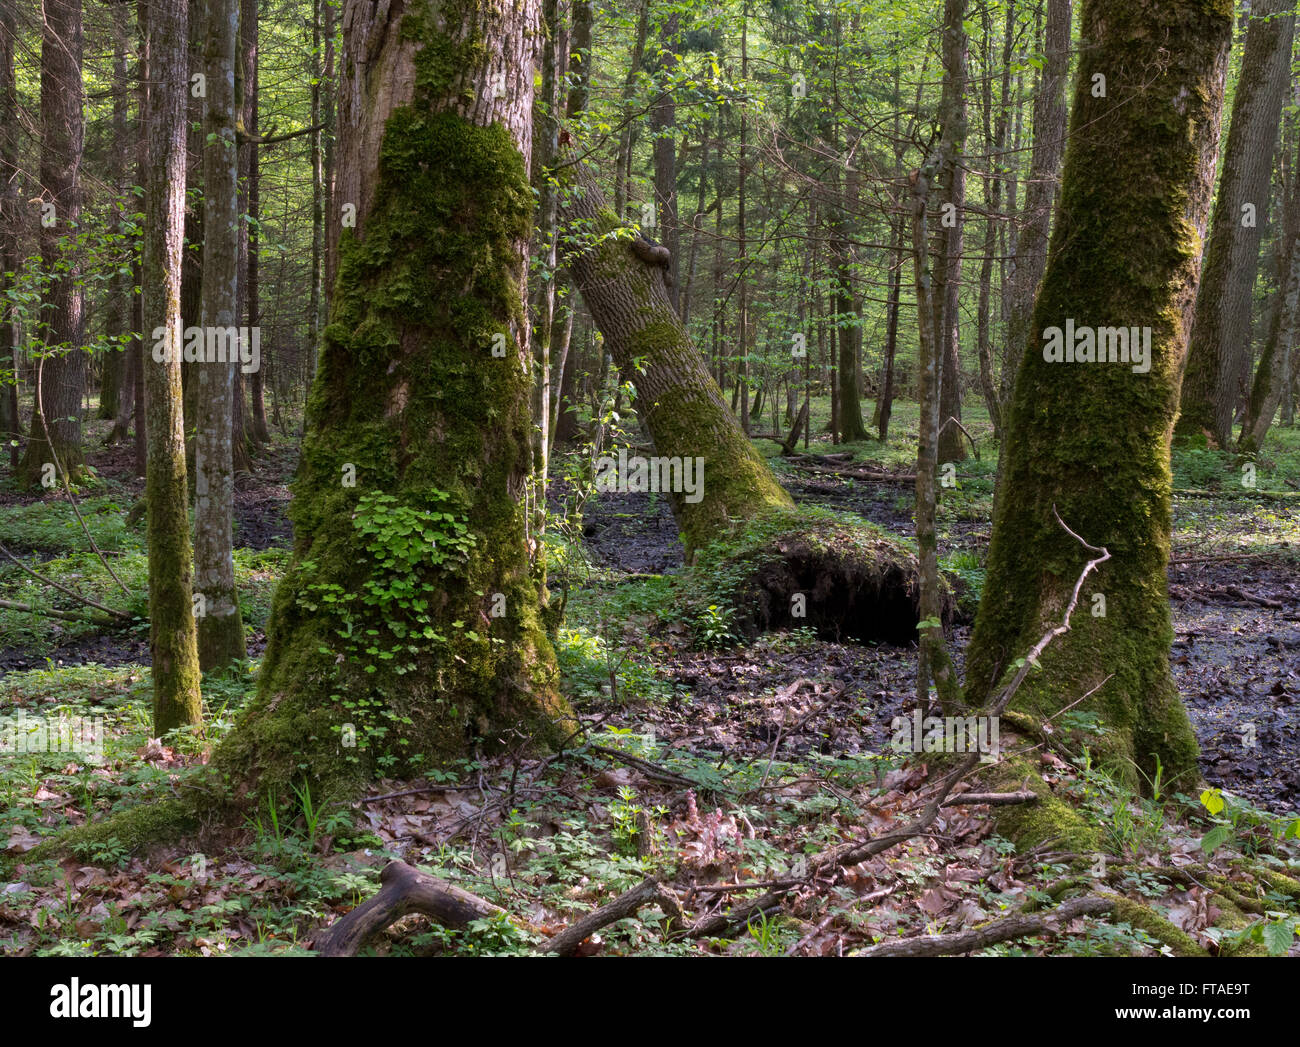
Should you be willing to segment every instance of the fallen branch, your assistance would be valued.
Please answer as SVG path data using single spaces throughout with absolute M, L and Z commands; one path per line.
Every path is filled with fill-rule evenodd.
M 1218 491 L 1195 489 L 1176 489 L 1171 492 L 1174 497 L 1215 499 L 1224 498 L 1256 498 L 1264 500 L 1290 501 L 1300 498 L 1300 492 L 1278 491 L 1244 488 L 1239 490 L 1229 488 Z
M 1093 896 L 1069 899 L 1055 909 L 1039 914 L 1018 913 L 972 930 L 946 935 L 917 937 L 878 944 L 852 954 L 862 957 L 908 956 L 936 956 L 966 953 L 1008 940 L 1036 935 L 1057 933 L 1071 920 L 1081 916 L 1094 915 L 1113 911 L 1114 900 Z
M 675 921 L 680 927 L 684 922 L 684 914 L 679 900 L 674 892 L 651 876 L 636 887 L 579 920 L 538 947 L 537 952 L 570 955 L 591 935 L 608 925 L 636 914 L 642 907 L 653 904 L 660 908 L 669 921 Z
M 653 762 L 626 752 L 598 745 L 588 745 L 582 750 L 575 751 L 574 755 L 581 755 L 585 752 L 595 753 L 615 761 L 624 763 L 637 769 L 648 777 L 658 781 L 694 789 L 699 783 L 675 773 Z
M 967 438 L 977 461 L 980 461 L 980 454 L 976 442 L 969 432 L 956 417 L 950 416 L 943 424 L 940 428 L 938 435 L 942 435 L 943 430 L 950 424 L 955 424 Z
M 39 607 L 34 604 L 27 604 L 0 598 L 0 608 L 10 609 L 32 613 L 41 616 L 74 622 L 87 622 L 102 625 L 111 623 L 112 619 L 89 615 L 79 615 L 50 608 Z
M 1037 802 L 1039 798 L 1038 793 L 1028 790 L 1000 793 L 987 793 L 967 792 L 948 797 L 941 803 L 940 807 L 947 807 L 971 804 L 981 804 L 995 806 Z
M 503 918 L 532 933 L 544 933 L 541 929 L 514 916 L 507 911 L 451 883 L 418 870 L 402 861 L 389 862 L 380 875 L 381 890 L 321 933 L 315 940 L 315 949 L 321 956 L 354 956 L 369 939 L 407 914 L 420 913 L 447 927 L 462 928 L 479 919 Z M 652 877 L 538 945 L 534 951 L 544 954 L 570 955 L 594 932 L 608 925 L 636 914 L 644 905 L 657 905 L 672 922 L 684 923 L 684 915 L 676 893 Z
M 413 912 L 423 914 L 448 927 L 461 928 L 478 919 L 504 917 L 530 930 L 537 929 L 520 922 L 505 910 L 444 880 L 422 872 L 401 861 L 389 862 L 381 874 L 379 892 L 326 929 L 315 941 L 315 950 L 323 956 L 351 956 L 356 954 L 367 940 L 403 916 Z
M 95 608 L 117 618 L 128 621 L 132 618 L 128 613 L 105 606 L 53 580 L 42 575 L 30 568 L 0 543 L 0 552 L 23 571 L 37 580 L 54 588 L 74 599 L 82 603 Z

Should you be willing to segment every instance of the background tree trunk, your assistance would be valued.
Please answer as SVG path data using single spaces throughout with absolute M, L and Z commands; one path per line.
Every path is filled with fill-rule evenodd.
M 1262 230 L 1266 217 L 1282 101 L 1289 76 L 1295 14 L 1279 14 L 1292 4 L 1278 0 L 1256 0 L 1245 43 L 1240 75 L 1234 97 L 1220 182 L 1210 231 L 1183 380 L 1177 432 L 1182 436 L 1206 432 L 1223 449 L 1231 446 L 1234 417 L 1240 399 L 1243 364 L 1249 366 L 1251 308 Z
M 207 343 L 227 357 L 195 364 L 192 381 L 196 388 L 194 584 L 198 607 L 198 646 L 201 669 L 223 668 L 247 656 L 233 565 L 233 518 L 234 484 L 232 443 L 236 376 L 240 369 L 238 340 L 227 336 L 239 328 L 238 302 L 239 214 L 237 203 L 239 165 L 235 105 L 235 67 L 239 20 L 239 0 L 206 0 L 204 33 L 206 83 L 203 179 L 205 194 L 201 320 Z
M 45 359 L 38 383 L 41 411 L 33 410 L 30 437 L 19 471 L 23 481 L 31 486 L 40 483 L 47 464 L 56 464 L 73 480 L 81 475 L 84 467 L 81 415 L 88 357 L 82 346 L 84 334 L 84 297 L 81 255 L 74 243 L 81 217 L 82 194 L 80 169 L 84 150 L 84 129 L 82 68 L 83 40 L 81 0 L 45 0 L 41 55 L 41 117 L 43 133 L 40 164 L 43 207 L 54 211 L 43 211 L 39 237 L 43 271 L 52 274 L 45 303 L 48 309 L 44 333 Z
M 1029 176 L 1025 189 L 1024 219 L 1016 232 L 1013 270 L 1009 287 L 1009 311 L 1006 334 L 1007 342 L 1000 384 L 1004 426 L 1010 412 L 1017 372 L 1026 347 L 1035 296 L 1047 263 L 1048 235 L 1052 219 L 1067 128 L 1066 76 L 1068 72 L 1072 17 L 1071 0 L 1047 0 L 1044 48 L 1044 63 L 1034 103 L 1033 142 Z M 1009 213 L 1017 211 L 1014 182 L 1008 200 Z
M 140 6 L 145 37 L 145 56 L 142 72 L 146 103 L 142 122 L 147 163 L 143 272 L 143 319 L 151 347 L 170 336 L 173 353 L 160 362 L 152 351 L 144 370 L 147 387 L 149 453 L 146 490 L 149 573 L 150 641 L 154 695 L 154 733 L 160 737 L 171 728 L 201 722 L 200 675 L 193 604 L 187 482 L 181 392 L 181 329 L 180 294 L 184 217 L 186 150 L 185 107 L 189 89 L 186 0 L 141 0 Z
M 17 92 L 15 71 L 16 13 L 13 4 L 0 4 L 0 296 L 8 289 L 8 274 L 15 269 L 19 253 L 19 216 Z M 18 329 L 8 309 L 0 310 L 0 436 L 9 447 L 10 466 L 16 475 L 19 463 L 18 438 L 21 432 L 18 391 Z
M 938 407 L 939 411 L 938 462 L 964 461 L 966 452 L 961 430 L 948 419 L 961 419 L 960 335 L 959 305 L 964 246 L 967 110 L 966 99 L 968 38 L 964 30 L 966 0 L 946 0 L 942 46 L 944 74 L 939 118 L 945 142 L 944 167 L 939 172 L 942 188 L 940 196 L 939 249 L 936 253 L 934 298 L 936 354 L 940 371 Z

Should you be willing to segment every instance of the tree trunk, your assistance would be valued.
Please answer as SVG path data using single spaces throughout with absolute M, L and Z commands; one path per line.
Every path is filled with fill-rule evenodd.
M 1239 439 L 1239 452 L 1250 455 L 1259 451 L 1289 382 L 1288 365 L 1292 349 L 1296 344 L 1297 328 L 1300 323 L 1300 156 L 1295 166 L 1288 171 L 1286 162 L 1282 165 L 1285 197 L 1282 228 L 1278 243 L 1278 285 L 1266 323 L 1266 334 Z
M 893 262 L 891 269 L 889 299 L 887 309 L 887 329 L 883 377 L 877 411 L 879 440 L 882 444 L 888 442 L 889 425 L 895 392 L 895 363 L 897 351 L 904 244 L 906 232 L 905 219 L 900 216 L 895 223 Z
M 33 411 L 29 442 L 18 471 L 22 481 L 32 486 L 46 478 L 62 474 L 74 480 L 84 472 L 81 415 L 88 357 L 82 346 L 84 331 L 84 295 L 81 253 L 74 244 L 80 226 L 82 195 L 80 172 L 84 143 L 82 62 L 83 42 L 81 0 L 45 0 L 41 55 L 41 115 L 43 134 L 40 163 L 42 218 L 39 239 L 43 271 L 52 274 L 44 305 L 49 314 L 44 323 L 44 360 L 37 384 L 38 409 Z
M 1088 553 L 1055 519 L 1056 512 L 1081 538 L 1112 555 L 1082 595 L 1070 630 L 1054 642 L 1016 695 L 1015 705 L 1047 717 L 1070 705 L 1101 714 L 1111 731 L 1096 746 L 1103 760 L 1136 785 L 1135 767 L 1152 779 L 1159 759 L 1169 787 L 1190 789 L 1197 778 L 1197 745 L 1169 671 L 1171 628 L 1166 580 L 1171 524 L 1169 441 L 1177 408 L 1179 379 L 1199 270 L 1199 252 L 1211 196 L 1231 32 L 1231 3 L 1160 0 L 1138 7 L 1125 0 L 1085 0 L 1081 35 L 1091 43 L 1080 55 L 1059 212 L 1008 423 L 1005 488 L 995 512 L 986 584 L 967 658 L 967 697 L 978 705 L 1050 626 L 1059 625 Z M 1150 326 L 1149 371 L 1139 363 L 1052 362 L 1052 331 L 1069 323 L 1093 327 Z M 1095 73 L 1105 76 L 1105 98 L 1093 94 Z
M 233 515 L 234 485 L 232 435 L 236 375 L 244 350 L 251 350 L 239 333 L 237 299 L 239 227 L 237 202 L 239 165 L 235 104 L 235 65 L 240 12 L 238 0 L 206 0 L 204 33 L 206 83 L 203 178 L 205 197 L 201 317 L 209 358 L 194 365 L 193 382 L 196 388 L 194 580 L 200 665 L 204 671 L 225 667 L 247 657 L 233 564 Z
M 638 413 L 644 420 L 659 456 L 704 457 L 707 463 L 701 500 L 688 504 L 681 493 L 669 494 L 688 554 L 715 536 L 732 520 L 747 520 L 768 508 L 791 506 L 791 501 L 745 435 L 668 300 L 661 269 L 639 259 L 626 243 L 605 236 L 621 224 L 586 168 L 577 167 L 573 175 L 574 187 L 562 198 L 562 217 L 572 227 L 587 230 L 596 240 L 593 246 L 566 259 L 569 269 L 617 367 L 634 378 Z
M 243 179 L 241 212 L 248 219 L 239 222 L 242 260 L 240 290 L 242 306 L 236 315 L 246 315 L 249 329 L 260 326 L 259 244 L 260 192 L 260 161 L 259 146 L 255 139 L 259 132 L 258 103 L 259 63 L 258 0 L 240 0 L 240 57 L 238 67 L 243 73 L 237 80 L 237 100 L 241 123 L 250 138 L 238 149 Z M 265 404 L 265 378 L 270 359 L 263 358 L 260 365 L 249 373 L 250 411 L 248 428 L 255 445 L 271 442 Z M 269 354 L 273 344 L 268 340 L 262 346 L 262 352 Z M 313 267 L 313 277 L 319 280 L 319 265 Z
M 1283 97 L 1289 76 L 1294 24 L 1293 5 L 1282 0 L 1257 0 L 1247 34 L 1229 129 L 1186 363 L 1176 432 L 1182 436 L 1204 433 L 1225 450 L 1231 445 L 1233 423 L 1240 396 L 1240 375 L 1244 358 L 1248 367 L 1251 302 L 1258 262 L 1261 233 L 1266 214 Z
M 14 5 L 0 5 L 0 297 L 8 290 L 8 274 L 15 270 L 20 252 L 19 200 L 16 173 L 18 157 L 17 93 L 15 67 L 16 22 Z M 0 437 L 9 445 L 10 467 L 17 474 L 21 422 L 19 410 L 17 364 L 18 360 L 18 329 L 9 310 L 0 308 Z
M 937 453 L 939 462 L 961 461 L 967 456 L 960 429 L 948 421 L 961 419 L 960 342 L 959 298 L 963 264 L 967 114 L 966 96 L 968 39 L 963 27 L 967 0 L 946 0 L 942 46 L 944 73 L 939 119 L 946 144 L 943 167 L 937 172 L 941 181 L 939 247 L 936 258 L 934 295 L 936 355 L 940 371 L 938 400 L 939 426 Z
M 938 153 L 911 176 L 912 244 L 914 281 L 917 300 L 918 328 L 919 437 L 916 476 L 916 531 L 920 582 L 918 635 L 917 707 L 923 719 L 931 711 L 930 690 L 935 687 L 944 714 L 954 714 L 960 702 L 961 691 L 944 642 L 943 595 L 938 566 L 936 518 L 936 465 L 941 436 L 938 345 L 932 324 L 939 311 L 930 297 L 932 283 L 928 265 L 926 222 L 931 180 L 961 136 L 949 124 Z
M 110 350 L 105 361 L 105 381 L 101 391 L 100 416 L 115 420 L 106 443 L 113 444 L 125 442 L 134 405 L 133 369 L 135 365 L 133 318 L 134 282 L 119 270 L 114 272 L 109 284 L 105 333 L 108 338 L 121 341 L 121 347 Z M 120 3 L 112 8 L 114 53 L 111 165 L 111 184 L 116 195 L 114 206 L 114 223 L 118 233 L 127 242 L 129 217 L 136 209 L 131 191 L 132 181 L 128 176 L 131 159 L 131 140 L 128 129 L 131 87 L 128 64 L 130 49 L 130 7 Z
M 525 538 L 525 487 L 531 463 L 529 345 L 525 287 L 533 202 L 528 176 L 533 107 L 533 55 L 539 24 L 537 0 L 502 6 L 479 0 L 455 6 L 346 0 L 339 119 L 338 203 L 354 205 L 356 222 L 339 237 L 338 276 L 308 408 L 302 456 L 292 498 L 295 557 L 275 596 L 258 694 L 247 717 L 213 759 L 246 788 L 284 787 L 306 768 L 323 793 L 352 791 L 376 769 L 406 773 L 478 750 L 557 740 L 571 729 L 543 624 Z
M 193 608 L 188 500 L 181 391 L 181 329 L 180 294 L 184 217 L 186 150 L 185 108 L 189 85 L 186 0 L 142 0 L 140 8 L 145 40 L 142 68 L 145 103 L 142 124 L 147 161 L 143 272 L 143 318 L 153 349 L 146 367 L 149 448 L 146 489 L 154 733 L 159 736 L 176 727 L 201 722 L 200 675 Z
M 669 250 L 669 298 L 675 308 L 681 313 L 679 256 L 680 244 L 677 192 L 676 141 L 676 107 L 670 83 L 662 82 L 655 88 L 660 92 L 651 112 L 651 127 L 653 136 L 654 202 L 657 231 L 655 238 Z M 655 68 L 668 82 L 675 75 L 678 62 L 675 50 L 679 45 L 679 15 L 671 11 L 665 19 L 661 39 L 662 51 Z
M 620 105 L 622 124 L 616 161 L 615 192 L 615 212 L 621 221 L 625 218 L 628 199 L 628 187 L 637 120 L 631 110 L 636 88 L 637 74 L 642 67 L 648 31 L 649 0 L 638 0 L 636 29 L 631 57 L 622 90 Z
M 1010 89 L 1010 75 L 1015 23 L 1015 2 L 1011 0 L 1006 9 L 1001 56 L 1002 67 L 1000 102 L 997 118 L 993 116 L 992 75 L 985 76 L 983 90 L 985 138 L 989 148 L 988 173 L 984 180 L 984 193 L 988 211 L 985 220 L 984 256 L 981 263 L 978 308 L 978 353 L 981 386 L 986 406 L 994 431 L 994 439 L 1000 448 L 1003 439 L 1002 404 L 994 371 L 991 338 L 992 304 L 992 274 L 998 241 L 998 231 L 1003 222 L 1001 212 L 1002 168 L 1006 161 L 1005 157 Z M 987 7 L 984 12 L 985 68 L 991 71 L 993 48 L 991 18 Z
M 1058 175 L 1064 150 L 1067 119 L 1066 90 L 1072 17 L 1071 0 L 1047 0 L 1044 53 L 1044 63 L 1034 106 L 1033 142 L 1030 171 L 1025 191 L 1024 221 L 1015 233 L 1014 266 L 1010 281 L 1006 352 L 1001 379 L 1001 398 L 1004 427 L 1010 414 L 1017 373 L 1027 343 L 1035 296 L 1047 263 L 1048 236 L 1057 192 Z M 1009 189 L 1008 213 L 1016 213 L 1015 181 Z

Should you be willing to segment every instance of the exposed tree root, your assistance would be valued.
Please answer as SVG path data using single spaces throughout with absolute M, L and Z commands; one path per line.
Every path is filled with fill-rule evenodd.
M 741 637 L 752 638 L 766 632 L 801 627 L 814 629 L 822 638 L 833 641 L 887 642 L 906 646 L 915 642 L 919 612 L 919 569 L 915 554 L 895 538 L 866 521 L 804 509 L 771 511 L 745 525 L 738 532 L 701 548 L 691 569 L 691 585 L 700 603 L 725 605 L 736 610 L 731 629 Z M 950 626 L 956 602 L 950 590 L 945 593 L 941 621 Z

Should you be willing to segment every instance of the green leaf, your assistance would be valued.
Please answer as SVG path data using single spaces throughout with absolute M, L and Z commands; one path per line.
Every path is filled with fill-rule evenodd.
M 1264 924 L 1262 932 L 1263 940 L 1269 954 L 1273 956 L 1285 955 L 1290 947 L 1294 938 L 1294 930 L 1290 921 L 1278 921 Z
M 1215 827 L 1205 834 L 1201 841 L 1201 848 L 1208 857 L 1219 847 L 1226 843 L 1232 836 L 1231 826 L 1221 825 Z

